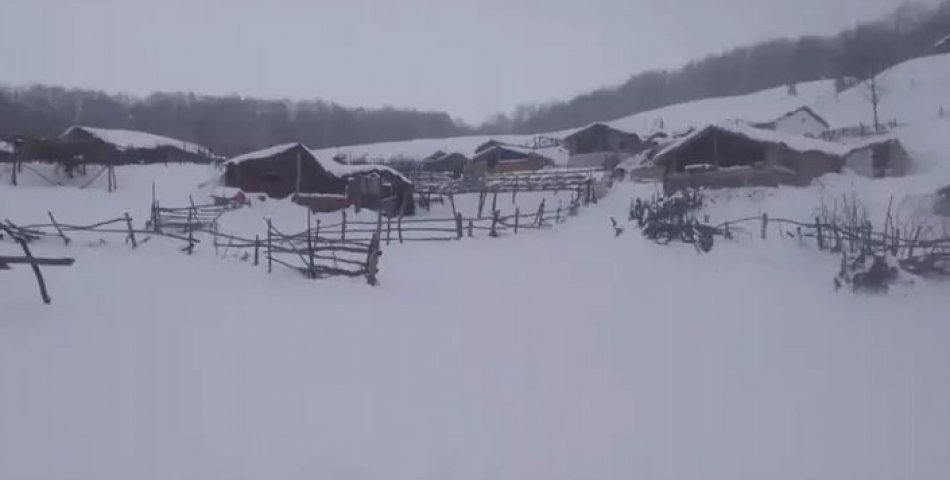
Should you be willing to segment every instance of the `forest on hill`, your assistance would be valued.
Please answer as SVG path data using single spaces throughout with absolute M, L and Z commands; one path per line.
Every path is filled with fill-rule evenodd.
M 691 62 L 678 70 L 641 72 L 618 87 L 601 89 L 563 102 L 519 106 L 511 114 L 498 114 L 480 126 L 470 126 L 452 118 L 448 113 L 394 108 L 353 108 L 322 100 L 271 100 L 236 96 L 212 96 L 189 93 L 157 93 L 141 98 L 97 91 L 42 85 L 0 87 L 0 139 L 21 136 L 55 136 L 73 124 L 141 130 L 199 143 L 227 156 L 283 142 L 300 141 L 314 148 L 425 138 L 438 138 L 474 134 L 535 133 L 548 132 L 616 118 L 677 103 L 712 97 L 743 94 L 774 87 L 821 79 L 865 78 L 904 60 L 939 52 L 934 43 L 950 34 L 950 0 L 933 7 L 906 5 L 880 21 L 863 24 L 834 36 L 778 39 L 735 49 Z

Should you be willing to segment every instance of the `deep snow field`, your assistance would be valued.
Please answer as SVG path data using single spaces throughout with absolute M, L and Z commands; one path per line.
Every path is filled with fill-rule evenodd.
M 706 256 L 685 245 L 658 246 L 645 240 L 633 229 L 614 239 L 607 216 L 625 217 L 631 197 L 652 195 L 655 186 L 621 183 L 604 199 L 557 228 L 494 239 L 484 237 L 456 242 L 393 245 L 383 250 L 379 287 L 348 279 L 308 280 L 288 270 L 267 271 L 233 258 L 219 259 L 205 243 L 189 258 L 175 244 L 154 238 L 134 251 L 113 237 L 105 245 L 79 234 L 68 248 L 54 238 L 34 244 L 36 254 L 76 256 L 74 267 L 45 270 L 54 302 L 48 307 L 40 302 L 29 270 L 21 266 L 0 275 L 0 478 L 113 479 L 300 478 L 382 479 L 663 478 L 678 479 L 785 478 L 940 479 L 950 474 L 950 326 L 946 284 L 920 280 L 879 297 L 833 291 L 837 257 L 774 235 L 720 243 Z M 206 167 L 159 167 L 118 171 L 119 192 L 46 187 L 0 187 L 0 216 L 18 222 L 40 221 L 50 209 L 63 221 L 93 221 L 129 210 L 137 221 L 145 219 L 153 177 L 164 204 L 176 204 L 210 173 Z M 847 185 L 878 199 L 921 178 L 877 181 L 839 174 L 808 189 L 763 189 L 715 194 L 710 213 L 718 221 L 757 211 L 793 216 L 811 214 L 828 185 Z M 226 215 L 268 214 L 284 208 L 273 202 Z M 0 252 L 16 252 L 16 245 L 4 240 Z M 537 198 L 518 199 L 535 207 Z
M 615 239 L 608 217 L 625 218 L 632 197 L 654 195 L 657 186 L 623 182 L 606 197 L 555 228 L 494 239 L 483 236 L 451 242 L 384 245 L 377 288 L 360 279 L 309 280 L 283 268 L 272 273 L 236 258 L 218 258 L 207 241 L 191 257 L 179 251 L 180 243 L 154 238 L 133 250 L 119 238 L 75 234 L 69 247 L 53 237 L 33 244 L 35 255 L 76 257 L 73 268 L 43 268 L 54 303 L 43 306 L 29 268 L 0 271 L 0 479 L 340 479 L 345 480 L 502 479 L 947 479 L 950 473 L 950 283 L 918 279 L 894 287 L 886 296 L 833 291 L 839 258 L 778 234 L 738 236 L 701 255 L 688 245 L 657 246 L 641 237 L 633 225 Z M 890 201 L 910 212 L 950 181 L 950 123 L 924 114 L 897 132 L 917 161 L 913 176 L 875 181 L 848 174 L 824 176 L 809 188 L 747 189 L 711 193 L 708 213 L 714 223 L 757 214 L 808 220 L 822 201 L 853 195 L 867 206 L 871 219 L 880 223 Z M 119 190 L 109 195 L 103 185 L 53 187 L 27 173 L 18 188 L 7 185 L 7 171 L 0 167 L 0 218 L 23 224 L 45 222 L 49 210 L 63 223 L 88 223 L 130 213 L 138 225 L 146 221 L 153 182 L 163 206 L 186 206 L 188 194 L 201 204 L 208 190 L 197 186 L 216 173 L 210 166 L 119 167 Z M 270 201 L 223 216 L 222 228 L 250 234 L 263 232 L 263 217 L 271 217 L 287 230 L 303 230 L 306 216 L 298 206 Z M 521 210 L 537 208 L 540 195 L 517 195 Z M 0 254 L 19 254 L 16 244 L 3 239 Z M 459 208 L 474 209 L 474 198 L 459 198 Z M 446 205 L 421 215 L 446 216 Z M 499 205 L 511 210 L 509 195 L 499 195 Z

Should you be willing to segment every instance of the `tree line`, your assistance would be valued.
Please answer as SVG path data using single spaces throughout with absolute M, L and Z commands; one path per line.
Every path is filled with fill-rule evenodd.
M 21 136 L 55 136 L 73 124 L 147 131 L 202 144 L 223 155 L 232 155 L 283 142 L 299 141 L 316 148 L 421 138 L 436 138 L 471 134 L 542 133 L 612 119 L 677 103 L 718 96 L 743 94 L 774 87 L 821 79 L 870 78 L 879 71 L 905 60 L 934 52 L 934 42 L 950 33 L 950 0 L 933 7 L 903 6 L 883 20 L 861 25 L 835 36 L 774 40 L 732 50 L 689 63 L 680 69 L 647 71 L 633 76 L 621 86 L 594 91 L 564 102 L 520 106 L 510 114 L 499 114 L 476 128 L 465 124 L 444 112 L 389 108 L 352 108 L 321 100 L 268 100 L 234 96 L 210 96 L 191 93 L 156 93 L 143 98 L 86 90 L 39 85 L 0 88 L 0 139 Z

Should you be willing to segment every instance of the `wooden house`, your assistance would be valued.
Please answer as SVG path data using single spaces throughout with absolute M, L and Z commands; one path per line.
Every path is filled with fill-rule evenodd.
M 625 160 L 639 153 L 642 149 L 642 142 L 636 134 L 620 131 L 602 123 L 594 123 L 563 138 L 562 145 L 569 152 L 568 167 L 588 167 L 612 169 Z
M 489 173 L 503 173 L 529 171 L 538 170 L 555 164 L 553 160 L 531 149 L 506 145 L 496 145 L 483 150 L 475 155 L 464 171 L 466 175 L 479 176 Z
M 453 178 L 461 177 L 470 160 L 464 154 L 457 152 L 447 153 L 439 151 L 423 160 L 421 166 L 421 170 L 427 172 L 449 173 Z
M 727 188 L 748 186 L 807 185 L 814 179 L 827 173 L 840 171 L 849 150 L 844 146 L 801 136 L 754 128 L 740 124 L 716 124 L 699 129 L 669 145 L 655 156 L 654 162 L 663 168 L 664 190 L 668 193 L 687 188 Z
M 788 112 L 777 118 L 766 122 L 753 123 L 752 127 L 768 130 L 817 138 L 830 129 L 830 124 L 813 110 L 805 105 L 795 110 Z
M 59 140 L 68 143 L 98 145 L 116 150 L 119 164 L 160 163 L 212 163 L 219 159 L 210 149 L 197 144 L 146 132 L 118 129 L 109 129 L 81 126 L 72 126 L 59 136 Z
M 845 165 L 852 170 L 862 175 L 874 178 L 905 176 L 910 167 L 911 158 L 899 140 L 893 137 L 886 136 L 867 139 L 860 143 L 849 145 L 850 151 L 845 158 Z
M 241 155 L 228 160 L 223 165 L 225 186 L 237 188 L 248 193 L 261 193 L 273 198 L 285 198 L 293 195 L 296 202 L 317 211 L 330 211 L 351 206 L 380 210 L 387 215 L 405 214 L 410 215 L 414 213 L 411 182 L 402 175 L 391 168 L 379 165 L 347 165 L 332 160 L 320 161 L 309 149 L 298 143 L 288 143 Z

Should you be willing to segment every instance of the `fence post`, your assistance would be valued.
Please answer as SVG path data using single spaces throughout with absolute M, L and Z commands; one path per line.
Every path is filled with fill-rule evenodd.
M 128 241 L 130 241 L 133 249 L 137 248 L 137 243 L 132 224 L 132 220 L 128 212 L 125 212 L 124 215 L 125 222 L 128 230 Z
M 518 179 L 516 176 L 514 186 L 512 193 L 512 203 L 515 203 L 518 190 Z
M 378 272 L 378 260 L 380 252 L 380 236 L 378 232 L 372 236 L 366 266 L 366 277 L 369 285 L 374 286 L 377 284 L 377 280 L 376 276 Z
M 458 213 L 456 209 L 456 205 L 454 199 L 454 194 L 450 193 L 449 192 L 449 197 L 451 208 L 453 213 L 453 217 L 458 215 Z
M 820 250 L 824 250 L 825 248 L 824 240 L 823 236 L 822 227 L 820 222 L 820 218 L 816 216 L 815 221 L 816 233 L 818 246 Z
M 468 225 L 468 236 L 469 238 L 473 238 L 474 226 L 474 221 L 470 219 Z
M 193 251 L 194 247 L 194 243 L 192 223 L 193 209 L 189 209 L 188 212 L 187 222 L 188 240 L 189 244 L 185 249 L 188 254 L 191 255 Z
M 61 237 L 63 238 L 65 246 L 70 244 L 70 240 L 64 233 L 62 229 L 56 221 L 51 211 L 48 211 L 48 215 L 51 221 Z
M 308 275 L 311 279 L 315 279 L 316 275 L 314 259 L 314 243 L 312 231 L 311 218 L 311 214 L 309 209 L 307 209 L 307 238 L 308 260 Z
M 537 226 L 539 227 L 543 226 L 543 218 L 545 207 L 545 200 L 547 199 L 542 199 L 542 201 L 539 207 L 536 218 Z
M 497 196 L 498 194 L 497 187 L 494 191 L 493 196 L 492 207 L 492 211 L 496 211 L 497 209 Z
M 560 223 L 561 213 L 561 208 L 560 203 L 556 211 L 556 219 L 555 217 L 556 224 L 559 224 Z
M 483 209 L 486 198 L 486 191 L 482 190 L 479 194 L 478 212 L 477 217 L 478 220 L 481 220 L 483 215 Z
M 259 265 L 259 256 L 260 240 L 259 235 L 255 235 L 254 253 L 254 257 L 253 264 L 255 266 Z
M 156 233 L 162 233 L 161 221 L 160 208 L 160 204 L 158 200 L 155 200 L 153 212 L 154 218 L 154 227 Z
M 767 238 L 767 228 L 769 219 L 767 214 L 763 212 L 762 217 L 761 236 L 762 240 Z
M 18 243 L 19 243 L 24 252 L 25 256 L 29 262 L 36 278 L 40 290 L 41 296 L 45 304 L 51 304 L 51 298 L 49 297 L 45 282 L 38 264 L 35 262 L 26 240 L 13 235 L 13 231 L 10 231 L 11 237 Z
M 520 208 L 516 208 L 515 217 L 514 230 L 514 234 L 518 235 L 519 224 L 520 212 Z
M 461 213 L 457 213 L 455 216 L 455 220 L 457 232 L 457 239 L 461 240 L 464 236 L 463 225 L 463 221 Z
M 392 217 L 387 217 L 386 243 L 388 247 L 389 243 L 390 245 L 391 238 Z
M 499 236 L 496 228 L 499 218 L 499 211 L 494 209 L 493 213 L 492 222 L 490 231 L 489 235 L 494 238 Z
M 341 240 L 344 242 L 346 241 L 346 231 L 347 225 L 346 227 L 347 219 L 346 211 L 345 207 L 342 211 L 341 209 L 342 215 Z
M 267 251 L 268 269 L 268 273 L 272 273 L 272 225 L 271 220 L 269 217 L 266 221 L 267 227 Z

